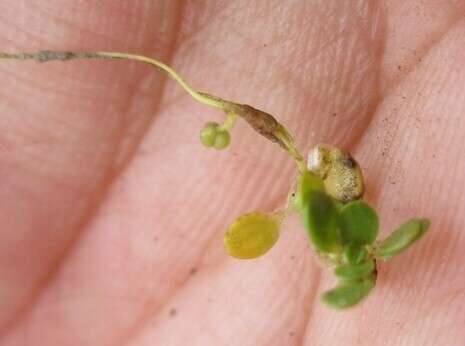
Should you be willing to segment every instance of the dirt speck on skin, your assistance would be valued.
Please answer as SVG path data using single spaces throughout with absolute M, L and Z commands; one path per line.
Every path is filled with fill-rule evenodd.
M 173 317 L 177 315 L 177 309 L 175 308 L 171 308 L 169 311 L 169 316 L 172 317 Z
M 291 260 L 295 260 L 295 256 L 293 254 L 290 258 Z
M 191 274 L 189 275 L 193 275 L 197 273 L 197 268 L 195 267 L 193 267 L 191 268 L 189 273 Z
M 290 332 L 289 333 L 289 337 L 292 337 L 290 338 L 294 337 L 295 333 L 292 331 Z

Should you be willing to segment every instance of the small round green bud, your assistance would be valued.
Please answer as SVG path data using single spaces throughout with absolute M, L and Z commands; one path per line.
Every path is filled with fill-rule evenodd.
M 229 145 L 230 141 L 230 135 L 228 131 L 224 130 L 218 130 L 216 134 L 216 137 L 214 141 L 214 145 L 215 149 L 220 150 L 224 149 L 225 148 Z
M 215 145 L 217 135 L 218 131 L 218 124 L 214 122 L 208 122 L 201 131 L 200 134 L 200 140 L 203 145 L 207 147 L 211 147 Z

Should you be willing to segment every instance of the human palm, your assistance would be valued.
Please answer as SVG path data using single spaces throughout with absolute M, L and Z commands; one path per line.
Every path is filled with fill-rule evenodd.
M 465 3 L 461 1 L 296 1 L 207 1 L 203 3 L 174 1 L 5 1 L 1 2 L 1 51 L 28 51 L 40 49 L 105 50 L 142 53 L 172 64 L 195 88 L 266 110 L 293 132 L 303 153 L 320 141 L 350 150 L 364 168 L 368 201 L 375 206 L 381 216 L 382 237 L 410 216 L 426 216 L 433 222 L 428 235 L 406 253 L 387 264 L 380 264 L 376 289 L 360 306 L 339 313 L 319 303 L 319 293 L 335 285 L 332 277 L 316 261 L 297 216 L 287 219 L 278 244 L 259 260 L 242 261 L 229 258 L 223 251 L 222 238 L 226 226 L 241 213 L 253 210 L 273 211 L 284 203 L 296 171 L 290 157 L 240 121 L 232 132 L 232 145 L 224 151 L 207 150 L 199 144 L 198 132 L 207 120 L 221 120 L 222 114 L 195 103 L 173 82 L 149 67 L 122 61 L 79 61 L 39 65 L 31 62 L 2 63 L 0 165 L 1 188 L 0 301 L 1 345 L 459 345 L 465 341 L 465 268 L 459 257 L 465 247 L 464 164 L 462 151 L 465 144 Z

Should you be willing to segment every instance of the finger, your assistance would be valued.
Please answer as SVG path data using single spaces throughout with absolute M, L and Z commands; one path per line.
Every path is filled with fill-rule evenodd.
M 172 87 L 165 95 L 162 113 L 141 145 L 139 155 L 113 190 L 112 199 L 107 202 L 88 231 L 89 237 L 81 240 L 80 247 L 67 262 L 66 266 L 55 279 L 48 292 L 24 321 L 24 325 L 33 326 L 39 332 L 65 340 L 68 335 L 76 335 L 75 330 L 92 328 L 94 338 L 104 342 L 119 337 L 146 337 L 147 329 L 166 309 L 165 303 L 188 278 L 193 264 L 202 263 L 207 273 L 224 263 L 219 233 L 235 215 L 248 209 L 272 209 L 283 203 L 293 175 L 293 164 L 277 147 L 271 146 L 242 123 L 238 126 L 231 151 L 218 156 L 198 146 L 197 132 L 203 121 L 215 116 L 214 112 L 206 113 L 205 108 L 192 106 L 192 100 L 180 98 L 177 87 Z M 331 5 L 320 10 L 318 6 L 307 8 L 296 5 L 289 13 L 306 12 L 301 16 L 309 31 L 320 17 L 330 21 L 333 30 L 342 29 L 328 40 L 323 37 L 302 54 L 300 50 L 286 51 L 286 37 L 298 47 L 307 47 L 308 38 L 300 35 L 299 21 L 274 42 L 274 37 L 258 28 L 272 25 L 265 16 L 253 35 L 238 29 L 247 27 L 259 14 L 272 10 L 264 2 L 261 8 L 237 12 L 235 7 L 203 9 L 208 13 L 198 32 L 185 23 L 190 30 L 180 34 L 181 38 L 193 33 L 179 48 L 174 63 L 187 79 L 205 90 L 216 90 L 221 86 L 221 95 L 270 109 L 285 123 L 296 123 L 298 141 L 307 141 L 310 136 L 317 141 L 332 138 L 337 144 L 354 142 L 366 124 L 376 82 L 375 59 L 378 48 L 365 29 L 356 29 L 357 17 L 348 16 L 343 29 L 336 18 L 348 9 Z M 87 306 L 85 312 L 104 311 L 110 318 L 101 326 L 92 319 L 64 322 L 59 336 L 51 320 L 62 311 L 56 300 L 58 294 L 66 297 L 59 302 L 72 310 Z M 348 126 L 337 128 L 332 106 L 340 107 L 349 115 L 340 121 Z M 229 275 L 216 276 L 206 274 L 209 282 L 219 289 Z M 353 67 L 334 70 L 330 57 Z M 307 297 L 315 290 L 307 288 L 295 300 L 307 302 Z M 238 306 L 225 295 L 217 306 L 231 302 L 231 314 Z M 270 293 L 260 302 L 265 312 L 274 294 Z M 313 284 L 314 270 L 304 273 L 303 281 Z M 370 18 L 372 9 L 367 7 L 355 14 Z M 299 120 L 310 109 L 319 116 Z M 215 68 L 228 71 L 224 77 L 213 73 Z M 32 316 L 45 315 L 49 318 L 40 323 Z M 342 32 L 348 32 L 351 39 L 346 46 Z M 301 253 L 308 257 L 301 233 Z M 164 336 L 168 331 L 163 324 L 157 332 Z M 213 329 L 222 321 L 211 319 Z M 196 6 L 184 9 L 187 14 L 196 10 Z M 204 114 L 199 121 L 192 117 L 196 113 Z M 282 59 L 274 59 L 283 49 L 285 53 Z M 191 314 L 181 306 L 188 322 Z M 289 101 L 289 97 L 295 90 L 297 99 Z M 271 71 L 279 76 L 264 79 Z M 351 74 L 352 68 L 361 70 L 361 74 Z M 286 316 L 277 322 L 285 327 Z M 226 267 L 225 275 L 237 269 Z M 347 81 L 352 78 L 356 79 L 356 87 Z M 214 316 L 215 306 L 211 306 L 210 317 Z M 316 91 L 323 83 L 324 93 Z M 240 31 L 232 36 L 223 36 L 227 33 Z M 296 326 L 301 323 L 304 319 L 295 319 Z M 311 75 L 310 81 L 299 77 Z M 294 282 L 286 293 L 293 292 Z M 113 264 L 110 277 L 108 263 Z M 292 84 L 303 83 L 292 90 Z M 276 16 L 278 12 L 269 12 L 271 17 Z M 285 281 L 285 276 L 278 275 L 280 280 Z M 208 335 L 200 333 L 199 340 Z M 234 64 L 227 64 L 235 56 Z M 110 247 L 104 255 L 101 250 Z M 196 46 L 191 42 L 203 42 Z
M 160 94 L 161 78 L 156 73 L 146 77 L 144 69 L 129 64 L 82 61 L 64 64 L 4 63 L 0 65 L 3 83 L 2 94 L 0 168 L 2 187 L 0 201 L 2 231 L 0 271 L 2 308 L 0 312 L 0 325 L 3 330 L 20 316 L 21 311 L 34 301 L 41 289 L 58 268 L 67 250 L 77 241 L 77 237 L 102 199 L 112 180 L 124 166 L 151 120 Z M 63 49 L 108 48 L 167 56 L 174 26 L 175 8 L 164 3 L 137 2 L 117 5 L 112 1 L 65 2 L 61 1 L 36 2 L 24 1 L 3 1 L 0 6 L 2 50 L 14 51 L 50 48 Z M 138 95 L 137 100 L 133 99 L 134 92 Z M 158 37 L 155 45 L 152 37 Z
M 463 313 L 460 308 L 464 298 L 465 272 L 462 259 L 465 237 L 461 230 L 465 227 L 464 186 L 460 183 L 465 172 L 462 150 L 465 144 L 464 131 L 465 93 L 461 86 L 465 85 L 465 71 L 463 67 L 465 56 L 465 20 L 454 25 L 428 52 L 400 84 L 391 90 L 382 103 L 358 152 L 361 162 L 366 162 L 366 171 L 369 187 L 368 199 L 377 203 L 381 219 L 381 239 L 406 219 L 416 216 L 431 218 L 431 228 L 424 238 L 406 253 L 385 264 L 379 262 L 377 287 L 362 306 L 342 314 L 318 306 L 315 311 L 318 316 L 309 327 L 307 344 L 315 344 L 315 334 L 323 336 L 316 343 L 323 342 L 328 335 L 347 344 L 358 344 L 362 341 L 367 344 L 383 344 L 387 340 L 393 344 L 437 344 L 458 345 L 464 338 L 463 330 L 459 327 L 465 322 Z M 323 285 L 329 288 L 334 282 L 326 277 Z
M 279 264 L 268 265 L 262 270 L 253 261 L 249 266 L 258 268 L 249 277 L 243 278 L 242 266 L 231 263 L 220 253 L 222 232 L 234 217 L 247 210 L 271 210 L 283 203 L 294 173 L 292 161 L 275 146 L 269 144 L 242 123 L 233 131 L 231 150 L 217 155 L 198 146 L 193 128 L 198 129 L 215 114 L 205 114 L 204 108 L 191 106 L 191 100 L 181 100 L 176 90 L 166 94 L 167 107 L 144 143 L 148 156 L 136 163 L 125 181 L 127 191 L 136 191 L 147 172 L 161 172 L 160 178 L 151 176 L 144 188 L 149 197 L 137 199 L 147 206 L 139 211 L 139 220 L 128 228 L 148 231 L 146 236 L 137 235 L 137 241 L 146 244 L 157 233 L 158 241 L 152 248 L 139 245 L 147 262 L 156 264 L 149 272 L 140 274 L 140 284 L 147 293 L 151 288 L 144 281 L 148 275 L 157 282 L 146 304 L 139 308 L 137 328 L 128 335 L 135 338 L 134 344 L 155 342 L 178 343 L 187 334 L 175 333 L 176 327 L 193 325 L 187 332 L 199 344 L 205 343 L 212 333 L 228 324 L 225 334 L 234 336 L 237 343 L 268 344 L 270 331 L 266 323 L 252 330 L 242 323 L 253 317 L 244 313 L 241 298 L 251 303 L 265 322 L 273 319 L 273 332 L 279 334 L 276 344 L 299 343 L 318 282 L 315 267 L 304 267 L 311 257 L 302 229 L 292 227 L 288 231 L 298 230 L 294 238 L 280 241 L 283 251 L 290 248 L 301 261 L 295 270 L 301 273 L 300 279 L 287 280 L 289 254 L 276 249 Z M 349 3 L 338 11 L 334 4 L 306 7 L 300 4 L 288 9 L 290 17 L 284 19 L 277 38 L 260 28 L 274 26 L 268 19 L 279 17 L 281 6 L 271 7 L 264 3 L 258 8 L 211 8 L 208 24 L 200 22 L 187 41 L 182 41 L 173 63 L 203 90 L 220 90 L 220 95 L 256 105 L 274 114 L 285 124 L 297 132 L 298 141 L 309 145 L 313 142 L 332 139 L 337 144 L 355 142 L 366 122 L 376 78 L 374 67 L 378 46 L 367 34 L 376 23 L 376 11 L 368 6 L 347 16 L 343 26 L 337 18 L 350 8 Z M 326 26 L 329 34 L 338 32 L 329 39 L 313 40 L 299 33 L 315 30 Z M 287 295 L 290 308 L 278 314 L 273 300 L 283 301 Z M 175 138 L 162 129 L 176 121 L 180 136 Z M 201 309 L 203 329 L 195 328 L 191 321 Z M 334 106 L 343 110 L 339 126 L 329 109 Z M 206 302 L 201 288 L 209 287 L 213 292 L 212 302 Z M 252 290 L 254 275 L 261 277 L 271 276 L 269 280 L 260 280 L 260 286 Z M 136 261 L 131 261 L 133 274 L 142 266 Z M 193 263 L 198 269 L 198 276 L 189 275 Z M 290 15 L 302 12 L 301 22 Z M 219 335 L 218 343 L 229 340 L 226 336 Z M 174 319 L 169 316 L 172 308 L 178 311 Z M 170 162 L 172 166 L 159 166 L 156 162 Z M 203 115 L 200 120 L 191 120 L 195 114 Z M 344 40 L 342 32 L 348 32 L 348 44 Z M 127 195 L 123 194 L 117 198 L 122 203 Z M 333 69 L 340 64 L 348 69 Z M 368 26 L 355 27 L 360 21 Z M 227 72 L 218 76 L 216 70 Z M 354 20 L 358 15 L 366 20 Z M 226 311 L 219 319 L 218 312 Z M 281 268 L 270 273 L 272 267 Z M 153 205 L 163 206 L 158 211 Z M 301 47 L 288 51 L 288 47 Z
M 435 46 L 450 29 L 451 24 L 463 18 L 465 11 L 465 2 L 450 0 L 439 3 L 435 0 L 423 1 L 412 1 L 392 0 L 385 2 L 384 10 L 386 15 L 385 19 L 386 33 L 384 48 L 383 61 L 381 67 L 381 89 L 385 92 L 394 87 L 407 75 L 419 65 L 427 52 Z

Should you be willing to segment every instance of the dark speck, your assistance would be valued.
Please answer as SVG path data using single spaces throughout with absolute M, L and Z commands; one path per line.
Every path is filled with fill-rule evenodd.
M 171 308 L 169 312 L 169 316 L 172 317 L 176 316 L 177 314 L 177 310 L 175 308 Z
M 197 273 L 197 268 L 196 267 L 192 267 L 190 270 L 190 274 L 193 275 Z
M 348 154 L 345 158 L 344 156 L 343 163 L 344 165 L 350 168 L 354 168 L 356 165 L 356 163 L 354 159 L 349 155 Z

